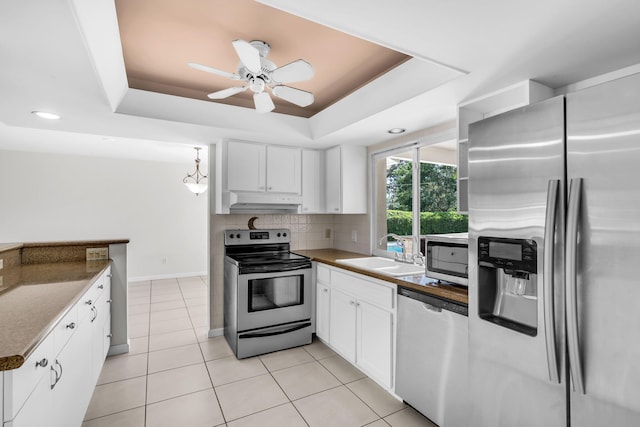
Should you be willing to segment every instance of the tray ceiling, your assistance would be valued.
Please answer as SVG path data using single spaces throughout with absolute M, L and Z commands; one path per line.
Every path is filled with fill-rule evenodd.
M 349 35 L 250 0 L 136 0 L 116 0 L 116 9 L 128 83 L 130 88 L 250 108 L 254 106 L 250 90 L 222 100 L 210 101 L 207 94 L 243 83 L 187 67 L 187 62 L 195 62 L 229 72 L 236 72 L 239 61 L 231 42 L 236 39 L 266 41 L 272 48 L 267 58 L 280 67 L 297 59 L 304 59 L 312 64 L 315 72 L 312 80 L 288 84 L 293 87 L 314 93 L 315 103 L 303 108 L 274 97 L 275 112 L 303 117 L 312 116 L 409 59 L 407 55 Z

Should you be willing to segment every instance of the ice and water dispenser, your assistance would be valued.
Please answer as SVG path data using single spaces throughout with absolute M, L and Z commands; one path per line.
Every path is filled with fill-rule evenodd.
M 537 283 L 537 244 L 533 240 L 486 237 L 478 237 L 478 258 L 479 316 L 483 319 L 518 332 L 533 336 L 537 335 L 537 300 L 538 296 Z

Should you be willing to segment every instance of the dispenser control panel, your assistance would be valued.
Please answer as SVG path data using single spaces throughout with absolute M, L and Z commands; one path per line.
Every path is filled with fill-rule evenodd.
M 479 265 L 491 266 L 511 270 L 515 270 L 534 274 L 537 273 L 537 245 L 534 240 L 526 239 L 514 239 L 490 237 L 482 236 L 478 238 L 478 261 Z

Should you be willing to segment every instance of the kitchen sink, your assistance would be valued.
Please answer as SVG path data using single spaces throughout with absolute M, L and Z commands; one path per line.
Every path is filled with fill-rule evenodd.
M 382 257 L 364 257 L 366 258 L 342 259 L 335 260 L 336 262 L 361 269 L 366 270 L 393 277 L 420 274 L 424 274 L 424 266 L 397 262 L 391 259 Z

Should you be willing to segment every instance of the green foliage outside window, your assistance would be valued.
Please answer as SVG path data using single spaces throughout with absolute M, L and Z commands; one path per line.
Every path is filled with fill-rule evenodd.
M 430 163 L 420 163 L 420 234 L 435 234 L 459 232 L 466 232 L 468 228 L 468 216 L 456 213 L 456 193 L 457 167 Z M 388 232 L 400 235 L 412 235 L 412 163 L 408 161 L 400 161 L 387 169 L 387 228 Z
M 467 232 L 468 228 L 468 219 L 467 215 L 459 214 L 450 210 L 449 212 L 420 212 L 421 234 L 436 234 L 460 232 Z M 412 235 L 412 213 L 405 211 L 389 210 L 387 213 L 387 220 L 388 232 L 400 235 Z

